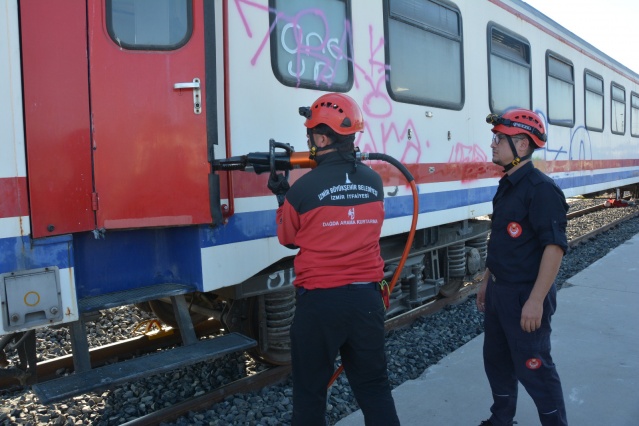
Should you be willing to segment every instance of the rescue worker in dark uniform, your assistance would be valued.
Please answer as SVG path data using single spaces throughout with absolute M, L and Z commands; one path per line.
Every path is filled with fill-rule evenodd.
M 385 311 L 379 285 L 384 275 L 384 262 L 380 253 L 379 239 L 384 216 L 382 178 L 369 167 L 356 160 L 354 145 L 355 136 L 365 128 L 362 113 L 356 102 L 345 94 L 329 93 L 318 98 L 310 108 L 300 108 L 300 114 L 306 117 L 307 138 L 311 155 L 318 162 L 315 168 L 300 178 L 290 187 L 281 173 L 271 177 L 268 186 L 278 198 L 277 231 L 280 243 L 290 248 L 299 248 L 294 265 L 297 296 L 295 317 L 290 331 L 292 348 L 293 406 L 292 424 L 302 426 L 326 425 L 327 386 L 335 370 L 335 361 L 338 353 L 352 389 L 365 418 L 366 425 L 390 426 L 399 424 L 387 374 L 384 325 Z
M 518 380 L 535 402 L 542 426 L 567 425 L 565 407 L 560 380 L 551 356 L 551 319 L 556 307 L 556 287 L 554 282 L 567 247 L 566 228 L 568 207 L 562 190 L 548 177 L 532 165 L 531 156 L 535 149 L 544 147 L 547 138 L 543 121 L 535 112 L 516 108 L 499 116 L 492 114 L 487 117 L 494 134 L 491 145 L 493 163 L 504 167 L 505 176 L 500 180 L 493 202 L 493 211 L 485 274 L 477 298 L 477 308 L 485 313 L 485 331 L 483 353 L 485 370 L 493 395 L 492 416 L 480 425 L 504 426 L 513 424 L 517 402 Z

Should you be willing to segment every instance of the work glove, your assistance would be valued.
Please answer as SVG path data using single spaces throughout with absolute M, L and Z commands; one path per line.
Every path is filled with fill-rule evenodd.
M 289 184 L 286 177 L 282 174 L 275 173 L 270 175 L 267 186 L 273 193 L 277 197 L 278 205 L 282 206 L 284 202 L 286 193 L 290 188 Z

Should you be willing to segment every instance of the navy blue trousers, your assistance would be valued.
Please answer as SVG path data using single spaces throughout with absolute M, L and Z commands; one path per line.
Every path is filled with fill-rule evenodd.
M 387 365 L 385 353 L 384 310 L 380 292 L 370 286 L 350 285 L 331 289 L 307 291 L 298 295 L 295 315 L 291 329 L 293 393 L 293 408 L 292 425 L 297 426 L 326 426 L 327 386 L 335 370 L 335 360 L 339 351 L 345 372 L 356 399 L 364 415 L 366 426 L 393 426 L 399 423 L 387 375 Z
M 528 298 L 532 289 L 532 285 L 514 285 L 509 283 L 493 282 L 491 278 L 488 284 L 486 296 L 485 329 L 483 352 L 485 369 L 493 395 L 491 423 L 496 426 L 512 425 L 516 410 L 518 385 L 519 380 L 536 404 L 542 426 L 560 426 L 567 425 L 565 407 L 561 383 L 550 353 L 551 317 L 556 309 L 556 286 L 553 285 L 544 301 L 542 321 L 539 329 L 531 333 L 523 331 L 520 325 L 522 307 Z

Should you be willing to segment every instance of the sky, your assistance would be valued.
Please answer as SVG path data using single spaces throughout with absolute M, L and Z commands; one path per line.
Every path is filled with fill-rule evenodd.
M 619 62 L 639 74 L 639 49 L 636 45 L 639 41 L 639 25 L 637 21 L 639 14 L 639 1 L 633 0 L 525 0 L 525 2 Z

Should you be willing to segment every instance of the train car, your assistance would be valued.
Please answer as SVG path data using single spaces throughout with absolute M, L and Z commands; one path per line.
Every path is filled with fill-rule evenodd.
M 42 402 L 50 402 L 234 351 L 249 350 L 261 360 L 280 365 L 288 362 L 288 329 L 294 316 L 293 259 L 296 252 L 279 245 L 276 235 L 276 201 L 265 185 L 276 147 L 291 146 L 278 157 L 306 151 L 305 128 L 297 110 L 327 92 L 347 93 L 363 107 L 366 129 L 355 141 L 361 152 L 384 153 L 403 163 L 414 177 L 419 194 L 417 231 L 392 296 L 388 316 L 402 313 L 443 294 L 448 296 L 483 269 L 493 195 L 503 171 L 491 163 L 489 113 L 499 114 L 514 106 L 536 110 L 546 120 L 549 141 L 533 158 L 536 166 L 552 177 L 569 197 L 617 188 L 635 188 L 639 180 L 639 75 L 519 0 L 386 0 L 375 2 L 361 0 L 5 0 L 0 9 L 0 318 L 0 347 L 20 347 L 23 362 L 5 367 L 0 376 L 13 376 L 32 384 L 36 368 L 35 330 L 45 327 L 68 327 L 73 348 L 75 374 L 33 386 Z M 180 328 L 184 345 L 160 354 L 181 361 L 130 364 L 129 375 L 92 367 L 84 325 L 100 310 L 130 305 L 153 311 L 162 321 Z M 387 163 L 372 161 L 384 180 L 386 217 L 380 242 L 389 278 L 396 273 L 412 219 L 413 196 L 403 175 Z M 198 340 L 193 325 L 213 317 L 219 324 L 219 337 Z M 241 157 L 243 170 L 230 170 L 227 159 Z M 307 170 L 295 167 L 288 176 L 292 183 Z M 187 347 L 189 357 L 173 353 Z

